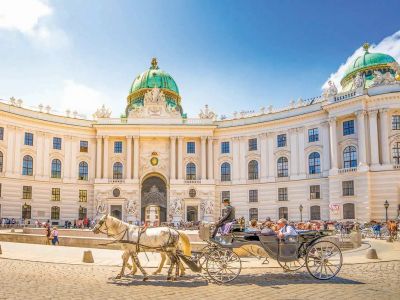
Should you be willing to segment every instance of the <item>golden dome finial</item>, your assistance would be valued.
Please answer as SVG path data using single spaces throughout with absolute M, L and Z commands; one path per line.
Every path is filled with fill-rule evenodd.
M 363 48 L 365 52 L 369 52 L 368 51 L 370 47 L 370 44 L 367 42 L 366 41 L 363 45 Z
M 153 57 L 151 63 L 152 67 L 150 68 L 154 69 L 158 69 L 158 65 L 157 58 L 154 57 L 154 59 Z

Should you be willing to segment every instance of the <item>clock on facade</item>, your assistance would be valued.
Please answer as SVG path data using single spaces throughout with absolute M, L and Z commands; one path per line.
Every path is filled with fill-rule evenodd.
M 158 158 L 156 157 L 152 157 L 150 161 L 151 165 L 154 166 L 158 165 Z

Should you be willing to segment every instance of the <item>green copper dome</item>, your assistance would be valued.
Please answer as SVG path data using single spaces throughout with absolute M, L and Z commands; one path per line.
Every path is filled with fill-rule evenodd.
M 365 43 L 363 46 L 364 50 L 364 53 L 353 61 L 346 71 L 343 78 L 341 80 L 342 91 L 346 91 L 354 89 L 353 84 L 353 79 L 358 75 L 356 74 L 361 74 L 364 78 L 364 87 L 369 88 L 373 82 L 374 76 L 374 71 L 378 71 L 383 74 L 387 72 L 394 74 L 395 72 L 392 65 L 397 61 L 391 56 L 386 54 L 380 53 L 369 53 L 369 44 Z
M 157 88 L 162 88 L 173 92 L 179 94 L 178 87 L 173 78 L 167 73 L 159 68 L 157 64 L 157 59 L 152 59 L 152 65 L 149 70 L 145 71 L 136 77 L 133 82 L 130 89 L 130 94 L 141 89 L 159 87 Z

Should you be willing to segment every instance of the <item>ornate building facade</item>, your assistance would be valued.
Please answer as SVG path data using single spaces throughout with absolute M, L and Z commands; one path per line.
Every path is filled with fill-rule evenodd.
M 206 106 L 200 113 L 198 118 L 190 119 L 184 114 L 177 84 L 169 74 L 159 69 L 154 58 L 150 68 L 135 78 L 128 95 L 125 116 L 118 118 L 110 118 L 111 112 L 104 107 L 97 110 L 93 120 L 82 119 L 76 112 L 67 112 L 64 116 L 53 113 L 50 107 L 40 106 L 37 110 L 24 108 L 21 100 L 12 99 L 0 102 L 0 217 L 34 220 L 50 220 L 55 223 L 108 213 L 129 222 L 140 221 L 155 223 L 174 221 L 216 220 L 221 212 L 221 200 L 228 197 L 236 208 L 236 214 L 247 219 L 286 218 L 293 220 L 333 220 L 356 219 L 362 221 L 377 219 L 394 218 L 398 216 L 400 201 L 400 96 L 399 65 L 390 55 L 372 53 L 366 45 L 364 54 L 355 61 L 342 79 L 340 93 L 332 82 L 322 96 L 307 100 L 292 101 L 288 107 L 275 109 L 271 106 L 252 113 L 235 113 L 231 118 L 219 117 Z

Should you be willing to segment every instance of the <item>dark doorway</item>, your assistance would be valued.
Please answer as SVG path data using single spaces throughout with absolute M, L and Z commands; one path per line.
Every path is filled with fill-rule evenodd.
M 146 207 L 151 206 L 156 206 L 160 208 L 159 222 L 167 222 L 167 197 L 166 184 L 164 180 L 159 177 L 155 176 L 151 176 L 144 180 L 142 184 L 141 195 L 141 220 L 145 222 L 146 211 Z
M 121 220 L 122 218 L 122 205 L 111 205 L 111 216 L 112 216 Z
M 190 222 L 197 222 L 198 220 L 198 206 L 188 206 L 187 209 L 187 221 Z

